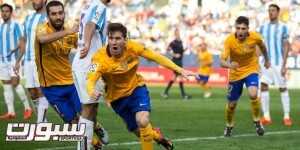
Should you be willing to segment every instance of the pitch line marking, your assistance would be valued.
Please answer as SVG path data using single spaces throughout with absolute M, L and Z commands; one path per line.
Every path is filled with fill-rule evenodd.
M 210 140 L 225 139 L 225 137 L 223 136 L 216 136 L 214 137 L 196 137 L 186 138 L 174 139 L 171 141 L 177 143 L 182 142 L 199 141 L 206 140 Z M 265 135 L 279 135 L 295 133 L 300 133 L 300 130 L 293 130 L 289 131 L 280 131 L 266 132 Z M 44 148 L 39 148 L 35 150 L 59 150 L 72 149 L 77 148 L 74 146 L 65 146 L 67 147 L 62 147 Z M 107 147 L 114 146 L 131 145 L 137 145 L 140 143 L 136 141 L 131 141 L 133 142 L 114 143 L 108 145 Z M 232 136 L 231 138 L 245 137 L 249 137 L 258 136 L 254 133 L 250 133 L 246 134 L 241 134 Z

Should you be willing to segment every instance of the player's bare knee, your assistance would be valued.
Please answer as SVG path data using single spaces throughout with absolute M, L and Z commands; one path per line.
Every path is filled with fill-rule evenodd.
M 12 83 L 13 88 L 16 88 L 18 85 L 18 83 Z
M 198 83 L 202 86 L 204 86 L 205 82 L 203 81 L 198 81 Z
M 35 100 L 39 98 L 39 96 L 35 94 L 32 94 L 31 92 L 30 96 L 32 100 Z
M 45 95 L 41 92 L 43 91 L 39 88 L 37 88 L 36 91 L 37 96 L 39 97 L 43 97 Z
M 38 94 L 35 92 L 30 92 L 30 98 L 34 100 L 35 100 L 39 98 Z
M 235 108 L 237 105 L 237 103 L 235 102 L 232 102 L 228 103 L 229 110 L 230 109 L 235 109 Z
M 281 92 L 283 92 L 287 91 L 287 88 L 279 88 L 280 93 Z
M 19 84 L 19 78 L 17 77 L 12 77 L 11 83 L 14 88 L 18 86 Z
M 145 111 L 141 112 L 138 112 L 136 115 L 136 121 L 138 125 L 138 126 L 143 128 L 147 126 L 149 123 L 149 112 Z
M 17 87 L 19 83 L 16 79 L 12 79 L 11 82 L 12 85 L 15 89 Z
M 30 88 L 29 90 L 30 96 L 32 100 L 35 100 L 39 98 L 38 94 L 35 88 Z
M 269 89 L 268 85 L 264 83 L 261 83 L 261 91 L 268 91 Z
M 257 98 L 257 93 L 249 93 L 249 96 L 251 100 L 256 100 Z
M 11 84 L 11 80 L 2 80 L 2 83 L 5 84 Z
M 144 117 L 143 118 L 139 118 L 139 120 L 137 120 L 137 123 L 139 127 L 143 128 L 147 127 L 147 126 L 149 123 L 149 119 Z
M 91 121 L 94 120 L 95 114 L 95 110 L 93 108 L 92 104 L 86 104 L 82 106 L 81 116 L 86 119 L 91 120 Z

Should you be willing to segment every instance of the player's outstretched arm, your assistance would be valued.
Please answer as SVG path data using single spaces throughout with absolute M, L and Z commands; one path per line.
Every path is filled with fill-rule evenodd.
M 196 73 L 186 70 L 178 66 L 169 59 L 166 57 L 154 51 L 149 49 L 145 49 L 141 54 L 141 56 L 152 61 L 154 61 L 159 64 L 167 68 L 175 71 L 181 74 L 183 77 L 188 78 L 188 76 L 196 76 Z
M 60 39 L 68 35 L 73 34 L 78 32 L 78 25 L 75 24 L 71 29 L 67 29 L 62 31 L 50 33 L 50 34 L 46 32 L 46 28 L 43 26 L 42 25 L 38 27 L 37 32 L 36 38 L 39 43 L 43 44 L 52 42 Z

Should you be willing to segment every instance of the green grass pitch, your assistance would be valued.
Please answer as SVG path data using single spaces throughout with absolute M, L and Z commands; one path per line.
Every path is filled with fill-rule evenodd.
M 278 90 L 271 90 L 271 113 L 273 121 L 272 125 L 265 127 L 267 135 L 261 137 L 255 136 L 255 130 L 251 120 L 250 105 L 246 90 L 240 100 L 235 118 L 236 126 L 233 133 L 235 137 L 229 138 L 223 138 L 224 120 L 224 112 L 226 89 L 219 88 L 213 90 L 213 94 L 211 98 L 207 99 L 202 99 L 202 91 L 195 87 L 190 87 L 186 88 L 187 93 L 192 95 L 192 100 L 183 101 L 180 97 L 179 90 L 176 86 L 171 90 L 169 99 L 162 99 L 159 94 L 163 91 L 163 87 L 149 87 L 152 100 L 152 107 L 151 118 L 153 126 L 161 128 L 165 135 L 171 139 L 175 140 L 175 150 L 300 150 L 300 103 L 299 99 L 300 95 L 299 90 L 290 90 L 291 102 L 291 114 L 293 121 L 293 127 L 285 127 L 282 123 L 282 110 L 280 96 Z M 128 132 L 121 119 L 109 108 L 101 104 L 98 115 L 98 118 L 109 132 L 111 145 L 106 146 L 104 150 L 140 150 L 140 145 L 135 141 L 138 141 L 136 137 Z M 22 149 L 31 150 L 37 149 L 42 150 L 54 150 L 75 149 L 75 143 L 69 142 L 47 141 L 49 142 L 6 142 L 5 139 L 7 125 L 8 121 L 0 121 L 0 150 L 18 150 Z M 23 107 L 20 101 L 16 99 L 15 104 L 17 115 L 17 119 L 8 122 L 24 122 L 22 118 L 23 112 Z M 51 107 L 48 113 L 48 119 L 50 122 L 63 123 Z M 0 87 L 0 114 L 5 113 L 6 107 L 3 98 L 3 91 Z M 164 150 L 156 145 L 154 150 Z M 35 123 L 35 115 L 29 122 Z

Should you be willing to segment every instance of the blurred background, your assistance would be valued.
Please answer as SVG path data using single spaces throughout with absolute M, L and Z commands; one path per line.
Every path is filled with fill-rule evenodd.
M 257 30 L 260 25 L 268 20 L 267 6 L 271 3 L 277 3 L 281 8 L 280 20 L 288 26 L 290 35 L 289 39 L 292 49 L 290 52 L 287 65 L 290 70 L 287 76 L 289 81 L 288 86 L 296 88 L 300 87 L 300 79 L 296 79 L 300 72 L 300 29 L 299 25 L 300 21 L 300 0 L 112 0 L 109 11 L 109 20 L 112 22 L 120 22 L 126 25 L 129 30 L 129 37 L 143 43 L 150 48 L 168 56 L 167 49 L 168 44 L 174 39 L 174 31 L 176 27 L 180 29 L 181 37 L 184 43 L 186 49 L 183 61 L 185 67 L 196 70 L 198 65 L 197 57 L 195 47 L 199 38 L 204 39 L 208 44 L 208 50 L 214 54 L 214 65 L 215 71 L 210 80 L 211 85 L 225 85 L 228 80 L 226 70 L 219 68 L 219 61 L 218 57 L 223 48 L 223 43 L 227 34 L 233 31 L 234 21 L 238 15 L 244 15 L 250 17 L 250 30 Z M 159 67 L 155 64 L 142 59 L 140 71 L 149 82 L 158 83 L 164 83 L 172 73 Z M 34 12 L 32 8 L 30 0 L 0 0 L 0 3 L 7 2 L 13 4 L 15 9 L 14 18 L 22 23 L 26 15 Z M 79 17 L 79 11 L 91 0 L 64 0 L 67 14 L 66 21 L 73 24 Z M 191 83 L 195 83 L 192 79 Z

